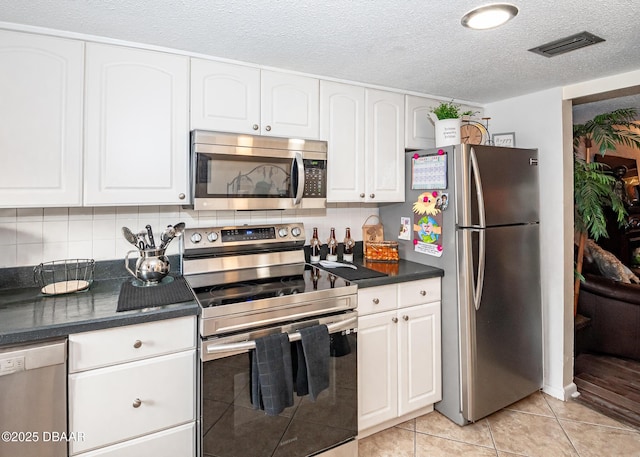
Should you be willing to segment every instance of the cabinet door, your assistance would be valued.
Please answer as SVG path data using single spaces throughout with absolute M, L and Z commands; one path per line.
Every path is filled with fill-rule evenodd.
M 365 188 L 364 150 L 365 108 L 365 90 L 361 87 L 326 81 L 320 81 L 320 138 L 328 142 L 327 202 L 350 202 L 363 201 Z
M 430 405 L 441 400 L 441 356 L 440 301 L 424 305 L 420 305 L 404 309 L 398 311 L 399 323 L 399 348 L 398 387 L 399 398 L 398 415 L 402 415 Z
M 319 139 L 319 80 L 314 78 L 263 70 L 261 74 L 261 134 L 268 136 Z
M 366 135 L 365 139 L 366 201 L 373 202 L 383 202 L 404 201 L 404 95 L 378 90 L 366 89 Z
M 0 158 L 2 162 L 0 169 L 0 207 L 23 207 L 80 206 L 82 202 L 82 117 L 84 50 L 84 42 L 16 32 L 0 31 Z
M 189 131 L 188 126 L 188 78 L 189 62 L 188 57 L 116 46 L 88 43 L 86 61 L 85 205 L 119 205 L 180 204 L 188 202 Z
M 70 453 L 74 454 L 154 432 L 195 420 L 195 362 L 195 350 L 182 352 L 69 375 L 69 432 L 84 432 L 84 440 L 72 441 L 70 445 Z
M 437 106 L 440 102 L 436 100 L 417 96 L 406 95 L 405 100 L 405 148 L 416 149 L 425 149 L 435 147 L 435 127 L 429 116 L 431 109 Z
M 199 59 L 191 59 L 191 129 L 202 129 L 207 130 L 258 134 L 260 127 L 260 70 L 256 68 Z
M 396 311 L 378 313 L 358 318 L 358 430 L 364 430 L 370 427 L 396 417 L 398 409 L 398 385 L 397 381 L 398 359 L 397 347 L 398 327 Z

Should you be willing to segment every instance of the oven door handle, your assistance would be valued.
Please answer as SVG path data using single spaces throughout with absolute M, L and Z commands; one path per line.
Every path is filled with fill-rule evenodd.
M 256 345 L 254 340 L 235 343 L 216 344 L 214 343 L 206 345 L 206 354 L 213 354 L 231 352 L 240 352 L 255 349 Z M 336 333 L 336 332 L 353 328 L 353 325 L 357 323 L 357 317 L 353 317 L 339 322 L 328 324 L 326 325 L 329 333 Z M 288 334 L 290 342 L 298 341 L 301 340 L 301 336 L 300 332 L 294 332 Z

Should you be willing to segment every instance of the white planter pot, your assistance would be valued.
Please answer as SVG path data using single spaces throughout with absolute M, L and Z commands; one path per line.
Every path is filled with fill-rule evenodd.
M 457 118 L 455 119 L 449 119 L 439 120 L 435 122 L 435 139 L 436 147 L 440 147 L 458 144 L 460 143 L 460 134 L 461 120 Z

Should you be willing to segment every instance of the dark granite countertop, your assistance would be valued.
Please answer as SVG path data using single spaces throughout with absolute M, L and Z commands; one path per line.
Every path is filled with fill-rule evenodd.
M 359 280 L 357 279 L 351 281 L 358 285 L 358 288 L 365 288 L 425 279 L 436 277 L 442 277 L 444 274 L 444 270 L 438 268 L 401 259 L 398 263 L 366 262 L 361 258 L 357 258 L 353 260 L 356 266 L 360 266 L 386 274 L 387 276 Z M 340 269 L 333 269 L 335 275 L 340 276 Z
M 120 289 L 124 281 L 132 281 L 132 277 L 111 279 L 96 279 L 86 291 L 54 296 L 46 296 L 41 293 L 39 287 L 31 287 L 0 290 L 0 345 L 31 342 L 56 337 L 63 337 L 70 334 L 190 315 L 197 315 L 200 307 L 195 300 L 176 304 L 123 312 L 116 312 Z

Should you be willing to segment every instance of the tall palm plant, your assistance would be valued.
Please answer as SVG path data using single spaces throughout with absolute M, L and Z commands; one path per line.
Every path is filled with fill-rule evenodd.
M 588 236 L 596 240 L 602 237 L 607 237 L 606 222 L 604 208 L 611 207 L 620 225 L 625 221 L 626 211 L 620 198 L 614 191 L 615 178 L 602 164 L 591 162 L 591 149 L 596 143 L 599 147 L 599 153 L 603 156 L 609 151 L 614 150 L 619 145 L 640 149 L 640 134 L 633 128 L 640 128 L 640 123 L 637 119 L 637 111 L 633 108 L 624 108 L 598 115 L 583 124 L 577 124 L 573 126 L 575 229 L 580 234 L 576 267 L 576 277 L 574 285 L 574 315 L 576 313 L 581 277 L 582 264 L 585 243 Z M 577 152 L 582 141 L 587 151 L 584 159 L 579 158 Z

